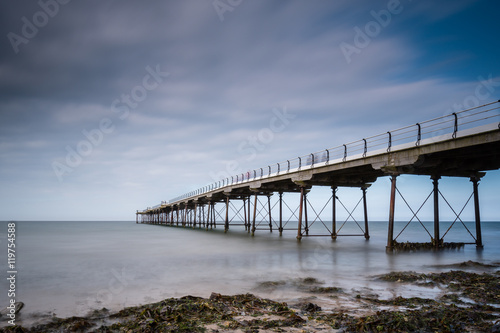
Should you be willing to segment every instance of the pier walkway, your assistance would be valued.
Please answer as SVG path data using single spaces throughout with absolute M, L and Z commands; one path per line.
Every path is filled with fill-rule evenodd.
M 336 210 L 339 202 L 345 207 L 335 193 L 339 187 L 356 187 L 361 189 L 362 196 L 356 207 L 362 202 L 364 221 L 358 224 L 361 233 L 354 235 L 369 238 L 368 212 L 366 191 L 379 177 L 391 176 L 391 181 L 387 249 L 392 250 L 397 242 L 394 236 L 394 214 L 397 194 L 401 195 L 396 185 L 398 176 L 405 174 L 430 176 L 433 184 L 433 191 L 426 200 L 432 196 L 434 204 L 434 230 L 428 232 L 432 246 L 438 248 L 444 246 L 444 236 L 440 232 L 439 204 L 441 199 L 448 203 L 439 190 L 439 180 L 442 176 L 470 178 L 472 185 L 472 193 L 467 202 L 472 200 L 474 204 L 475 235 L 469 231 L 477 247 L 482 249 L 482 244 L 478 183 L 488 170 L 500 169 L 500 101 L 414 124 L 332 148 L 298 157 L 224 179 L 136 213 L 136 222 L 205 228 L 224 226 L 225 230 L 239 222 L 252 235 L 264 225 L 267 230 L 277 229 L 280 235 L 290 221 L 283 221 L 283 203 L 298 221 L 296 228 L 298 240 L 306 236 L 319 236 L 309 234 L 311 223 L 319 220 L 328 232 L 322 235 L 335 239 L 340 236 L 355 236 L 340 233 L 336 218 Z M 321 221 L 319 214 L 312 210 L 307 195 L 314 186 L 328 186 L 333 190 L 330 202 L 332 217 L 328 224 Z M 300 196 L 295 211 L 283 200 L 283 193 L 298 192 Z M 279 200 L 272 206 L 270 197 L 277 192 Z M 414 217 L 407 223 L 420 221 L 416 213 L 412 210 Z M 461 223 L 465 226 L 458 213 L 454 223 Z M 308 218 L 308 206 L 310 215 L 315 213 L 316 219 Z M 273 217 L 272 210 L 278 210 L 278 216 Z M 223 205 L 222 209 L 217 209 L 215 204 Z M 232 203 L 240 202 L 239 208 Z

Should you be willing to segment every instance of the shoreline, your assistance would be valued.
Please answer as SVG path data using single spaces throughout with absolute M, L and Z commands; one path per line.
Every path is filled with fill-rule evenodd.
M 287 281 L 268 281 L 260 283 L 261 296 L 290 285 L 311 295 L 287 303 L 256 296 L 250 293 L 230 296 L 214 292 L 207 298 L 192 296 L 169 298 L 159 302 L 125 308 L 115 313 L 103 308 L 92 312 L 85 316 L 65 318 L 47 318 L 30 326 L 4 326 L 0 332 L 155 332 L 159 331 L 172 332 L 320 332 L 386 331 L 402 332 L 420 329 L 424 331 L 485 332 L 500 332 L 500 272 L 497 265 L 488 265 L 472 262 L 466 262 L 461 264 L 449 265 L 450 271 L 439 273 L 394 272 L 376 277 L 381 281 L 385 281 L 389 286 L 394 284 L 410 289 L 416 286 L 424 288 L 439 288 L 440 296 L 435 298 L 405 297 L 398 295 L 385 299 L 369 292 L 345 291 L 334 286 L 327 286 L 313 277 Z M 334 301 L 335 306 L 324 306 L 324 299 Z

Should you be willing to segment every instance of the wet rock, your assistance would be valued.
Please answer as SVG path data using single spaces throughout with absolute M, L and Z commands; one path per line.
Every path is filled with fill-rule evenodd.
M 220 299 L 223 296 L 219 293 L 212 292 L 209 299 L 212 301 Z
M 307 303 L 301 306 L 301 308 L 302 311 L 308 312 L 312 313 L 317 312 L 322 310 L 321 307 L 313 303 Z
M 4 320 L 8 320 L 11 318 L 7 315 L 10 314 L 14 314 L 12 315 L 18 314 L 20 310 L 24 307 L 24 303 L 22 302 L 15 302 L 12 306 L 12 304 L 8 306 L 1 310 L 0 311 L 0 320 L 6 321 Z

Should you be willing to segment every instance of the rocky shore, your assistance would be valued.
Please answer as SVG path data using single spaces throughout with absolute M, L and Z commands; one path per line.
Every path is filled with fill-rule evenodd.
M 348 293 L 334 286 L 326 286 L 312 277 L 292 282 L 312 296 L 289 304 L 247 294 L 229 296 L 214 293 L 208 298 L 190 296 L 166 299 L 160 302 L 129 308 L 113 313 L 104 308 L 84 317 L 54 318 L 49 322 L 30 327 L 10 326 L 0 330 L 2 332 L 219 332 L 407 332 L 500 332 L 500 272 L 493 268 L 488 272 L 474 272 L 460 269 L 439 273 L 395 272 L 375 277 L 390 284 L 404 284 L 432 288 L 441 288 L 440 296 L 435 299 L 414 297 L 405 298 L 400 296 L 383 300 L 377 295 Z M 322 308 L 314 299 L 326 298 L 338 300 L 338 305 L 333 309 Z M 277 289 L 288 281 L 265 281 L 260 286 L 263 291 Z M 469 262 L 454 266 L 466 269 L 483 264 Z

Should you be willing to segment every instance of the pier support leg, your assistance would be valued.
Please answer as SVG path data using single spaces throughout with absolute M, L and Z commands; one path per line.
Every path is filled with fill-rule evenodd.
M 368 240 L 370 239 L 368 221 L 367 205 L 366 196 L 366 187 L 364 186 L 360 189 L 362 189 L 363 197 L 364 217 L 365 227 L 365 233 L 364 235 L 366 240 Z
M 252 232 L 251 231 L 251 194 L 248 198 L 248 204 L 247 208 L 248 212 L 247 217 L 248 215 L 248 233 Z
M 137 209 L 136 216 L 136 224 L 138 224 L 138 211 Z
M 255 235 L 256 227 L 256 222 L 257 206 L 257 202 L 258 198 L 257 194 L 255 194 L 254 203 L 254 205 L 252 225 L 251 235 L 253 236 Z
M 307 215 L 307 191 L 308 190 L 304 191 L 304 199 L 303 197 L 304 203 L 304 216 L 305 228 L 304 228 L 306 236 L 310 235 L 309 234 L 308 213 Z
M 283 232 L 282 217 L 282 203 L 283 191 L 279 192 L 279 234 L 281 237 Z
M 269 194 L 267 195 L 268 199 L 268 209 L 269 225 L 270 231 L 272 234 L 273 229 L 272 222 L 271 205 L 271 199 L 270 199 L 272 194 Z
M 439 182 L 440 176 L 432 176 L 431 179 L 433 180 L 433 184 L 434 190 L 433 188 L 434 206 L 434 238 L 433 240 L 434 246 L 437 250 L 439 247 L 441 242 L 440 240 L 439 219 Z
M 332 230 L 331 238 L 334 240 L 338 239 L 337 238 L 336 219 L 336 198 L 337 200 L 336 194 L 337 188 L 336 186 L 332 186 Z
M 226 197 L 226 210 L 225 219 L 224 232 L 227 232 L 229 228 L 229 197 L 230 196 Z
M 386 249 L 388 251 L 392 251 L 393 249 L 394 237 L 394 221 L 395 207 L 396 187 L 396 183 L 397 175 L 393 175 L 392 177 L 391 175 L 391 187 L 390 208 L 389 214 L 388 235 L 388 239 Z
M 206 228 L 206 230 L 209 230 L 210 223 L 211 209 L 211 203 L 208 203 L 207 213 L 206 220 L 206 224 L 205 222 Z
M 217 227 L 216 218 L 215 207 L 215 203 L 213 202 L 211 203 L 212 207 L 211 211 L 212 215 L 212 228 L 216 228 Z
M 482 237 L 481 227 L 480 214 L 479 196 L 478 191 L 478 183 L 480 179 L 479 177 L 475 176 L 470 179 L 473 184 L 474 202 L 475 214 L 476 236 L 476 246 L 479 250 L 483 248 Z
M 244 223 L 245 231 L 247 231 L 248 226 L 247 215 L 246 202 L 246 198 L 243 198 L 243 205 L 244 219 Z
M 185 227 L 187 222 L 187 206 L 185 206 L 182 213 L 182 226 Z
M 195 203 L 194 212 L 193 225 L 193 229 L 196 228 L 197 222 L 196 217 L 197 219 L 197 213 L 198 207 L 197 203 Z
M 302 186 L 300 187 L 301 191 L 300 198 L 299 216 L 298 227 L 297 235 L 296 239 L 300 241 L 302 238 L 302 216 L 303 212 L 304 194 L 304 187 Z

